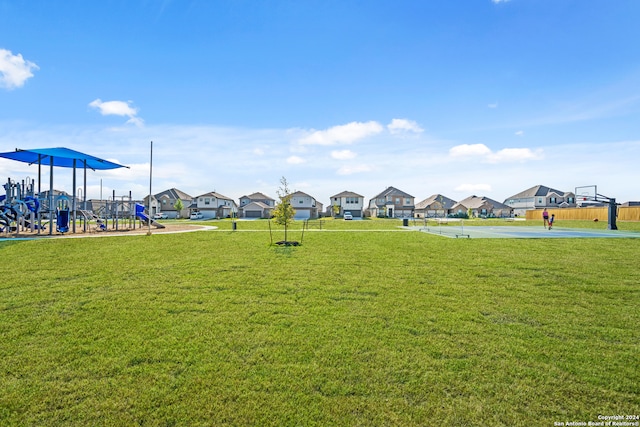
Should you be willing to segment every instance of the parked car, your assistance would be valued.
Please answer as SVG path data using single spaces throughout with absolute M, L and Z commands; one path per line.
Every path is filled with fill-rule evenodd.
M 168 219 L 168 215 L 164 213 L 156 213 L 155 215 L 154 213 L 153 219 Z
M 352 212 L 344 212 L 344 215 L 343 216 L 344 220 L 352 220 L 353 218 L 352 214 L 350 213 Z
M 192 220 L 202 219 L 203 218 L 203 214 L 202 213 L 198 211 L 199 212 L 195 212 L 191 213 L 190 218 Z

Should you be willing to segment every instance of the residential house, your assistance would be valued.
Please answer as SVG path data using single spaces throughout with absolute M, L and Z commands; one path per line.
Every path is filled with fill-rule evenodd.
M 301 191 L 296 191 L 290 195 L 291 197 L 290 201 L 292 206 L 295 211 L 294 219 L 307 219 L 318 218 L 323 206 L 321 203 L 317 202 L 315 198 Z
M 486 197 L 480 197 L 473 195 L 455 204 L 451 209 L 453 214 L 471 214 L 472 217 L 480 217 L 484 218 L 493 217 L 511 217 L 513 211 L 511 207 Z
M 239 208 L 239 217 L 244 218 L 271 218 L 271 213 L 275 206 L 275 200 L 259 192 L 257 192 L 252 194 L 243 196 L 239 199 L 240 203 Z
M 189 218 L 189 208 L 192 202 L 193 197 L 175 188 L 172 188 L 156 194 L 152 196 L 151 211 L 151 215 L 158 213 L 162 213 L 166 214 L 168 218 Z M 180 210 L 176 209 L 176 203 L 180 200 L 182 204 L 182 209 Z M 148 206 L 148 195 L 144 200 L 145 206 Z
M 371 199 L 370 199 L 368 207 L 369 214 L 373 217 L 404 218 L 412 217 L 415 208 L 414 203 L 414 197 L 394 187 L 390 186 L 385 190 Z
M 216 192 L 210 192 L 195 197 L 189 207 L 190 213 L 201 212 L 204 219 L 225 218 L 231 217 L 237 215 L 238 207 L 234 200 Z
M 555 208 L 576 207 L 576 198 L 574 192 L 565 192 L 541 185 L 537 185 L 507 198 L 504 203 L 513 209 L 514 215 L 519 216 L 524 216 L 527 210 L 550 208 Z
M 415 218 L 433 218 L 438 217 L 443 218 L 448 216 L 451 212 L 452 207 L 457 203 L 456 201 L 440 194 L 435 194 L 416 204 L 414 214 Z
M 330 197 L 330 207 L 328 213 L 332 216 L 342 217 L 345 212 L 350 212 L 354 218 L 363 218 L 364 198 L 363 196 L 354 192 L 344 191 L 340 193 Z

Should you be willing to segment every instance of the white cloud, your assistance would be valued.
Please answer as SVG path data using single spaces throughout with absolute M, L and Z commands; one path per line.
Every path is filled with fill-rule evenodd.
M 491 150 L 487 146 L 483 144 L 464 144 L 452 147 L 449 152 L 452 157 L 482 156 L 485 156 L 491 154 Z
M 494 153 L 485 144 L 464 144 L 458 146 L 452 147 L 449 151 L 450 156 L 454 158 L 475 157 L 479 157 L 483 160 L 492 163 L 515 162 L 520 162 L 530 160 L 538 160 L 543 158 L 543 149 L 534 150 L 527 148 L 505 148 Z
M 387 127 L 391 134 L 395 134 L 407 132 L 421 133 L 424 130 L 414 121 L 403 119 L 393 119 Z
M 0 86 L 10 90 L 23 86 L 27 79 L 33 77 L 33 71 L 40 68 L 34 63 L 23 58 L 21 54 L 13 55 L 11 51 L 4 49 L 0 49 Z
M 141 118 L 137 117 L 138 110 L 130 105 L 131 101 L 123 102 L 125 101 L 108 101 L 104 102 L 99 98 L 89 103 L 89 106 L 98 110 L 103 116 L 112 115 L 129 117 L 128 124 L 133 124 L 137 126 L 141 126 L 145 123 Z
M 314 131 L 309 135 L 300 139 L 299 143 L 305 145 L 325 145 L 350 144 L 358 140 L 374 135 L 378 134 L 383 131 L 383 126 L 373 120 L 365 123 L 361 122 L 353 122 L 343 125 L 334 126 L 326 130 Z
M 340 175 L 349 175 L 358 173 L 369 172 L 373 170 L 372 166 L 366 165 L 346 165 L 337 170 L 337 174 Z
M 542 159 L 543 153 L 541 149 L 536 150 L 534 151 L 528 148 L 505 148 L 489 155 L 488 160 L 493 163 L 506 162 L 520 162 L 528 160 L 537 160 Z
M 515 134 L 516 136 L 520 136 L 524 135 L 524 131 L 520 130 L 521 131 L 516 131 Z
M 252 150 L 253 154 L 254 154 L 258 156 L 264 156 L 265 152 L 262 148 L 255 148 Z
M 465 193 L 484 192 L 491 192 L 491 185 L 487 184 L 470 184 L 461 184 L 454 188 L 454 191 L 459 192 Z
M 306 162 L 306 160 L 298 156 L 296 156 L 295 155 L 287 158 L 286 162 L 289 164 L 298 165 L 296 164 L 301 164 Z
M 347 160 L 355 158 L 357 155 L 356 153 L 350 150 L 337 150 L 331 152 L 331 157 L 338 160 Z
M 505 3 L 509 2 L 511 0 L 492 0 L 492 1 L 494 4 Z
M 490 103 L 492 104 L 488 104 L 487 107 L 493 109 L 498 108 L 498 103 Z

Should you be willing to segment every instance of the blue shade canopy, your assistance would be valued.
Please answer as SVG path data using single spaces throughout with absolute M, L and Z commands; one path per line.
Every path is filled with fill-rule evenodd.
M 53 159 L 53 166 L 71 168 L 76 167 L 81 168 L 85 166 L 93 170 L 104 170 L 128 167 L 73 150 L 59 147 L 61 148 L 52 148 L 27 150 L 17 149 L 12 152 L 0 153 L 0 157 L 27 163 L 32 164 L 40 164 L 46 166 L 51 164 L 51 159 Z

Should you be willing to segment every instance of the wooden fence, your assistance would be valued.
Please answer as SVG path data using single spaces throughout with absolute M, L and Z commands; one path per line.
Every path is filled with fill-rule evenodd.
M 608 207 L 584 207 L 582 208 L 569 208 L 547 209 L 550 216 L 555 213 L 555 218 L 559 220 L 592 220 L 597 219 L 600 221 L 607 221 L 608 217 Z M 618 211 L 617 220 L 624 221 L 640 221 L 640 207 L 618 207 Z M 530 210 L 526 211 L 526 220 L 542 220 L 542 208 L 535 210 Z

